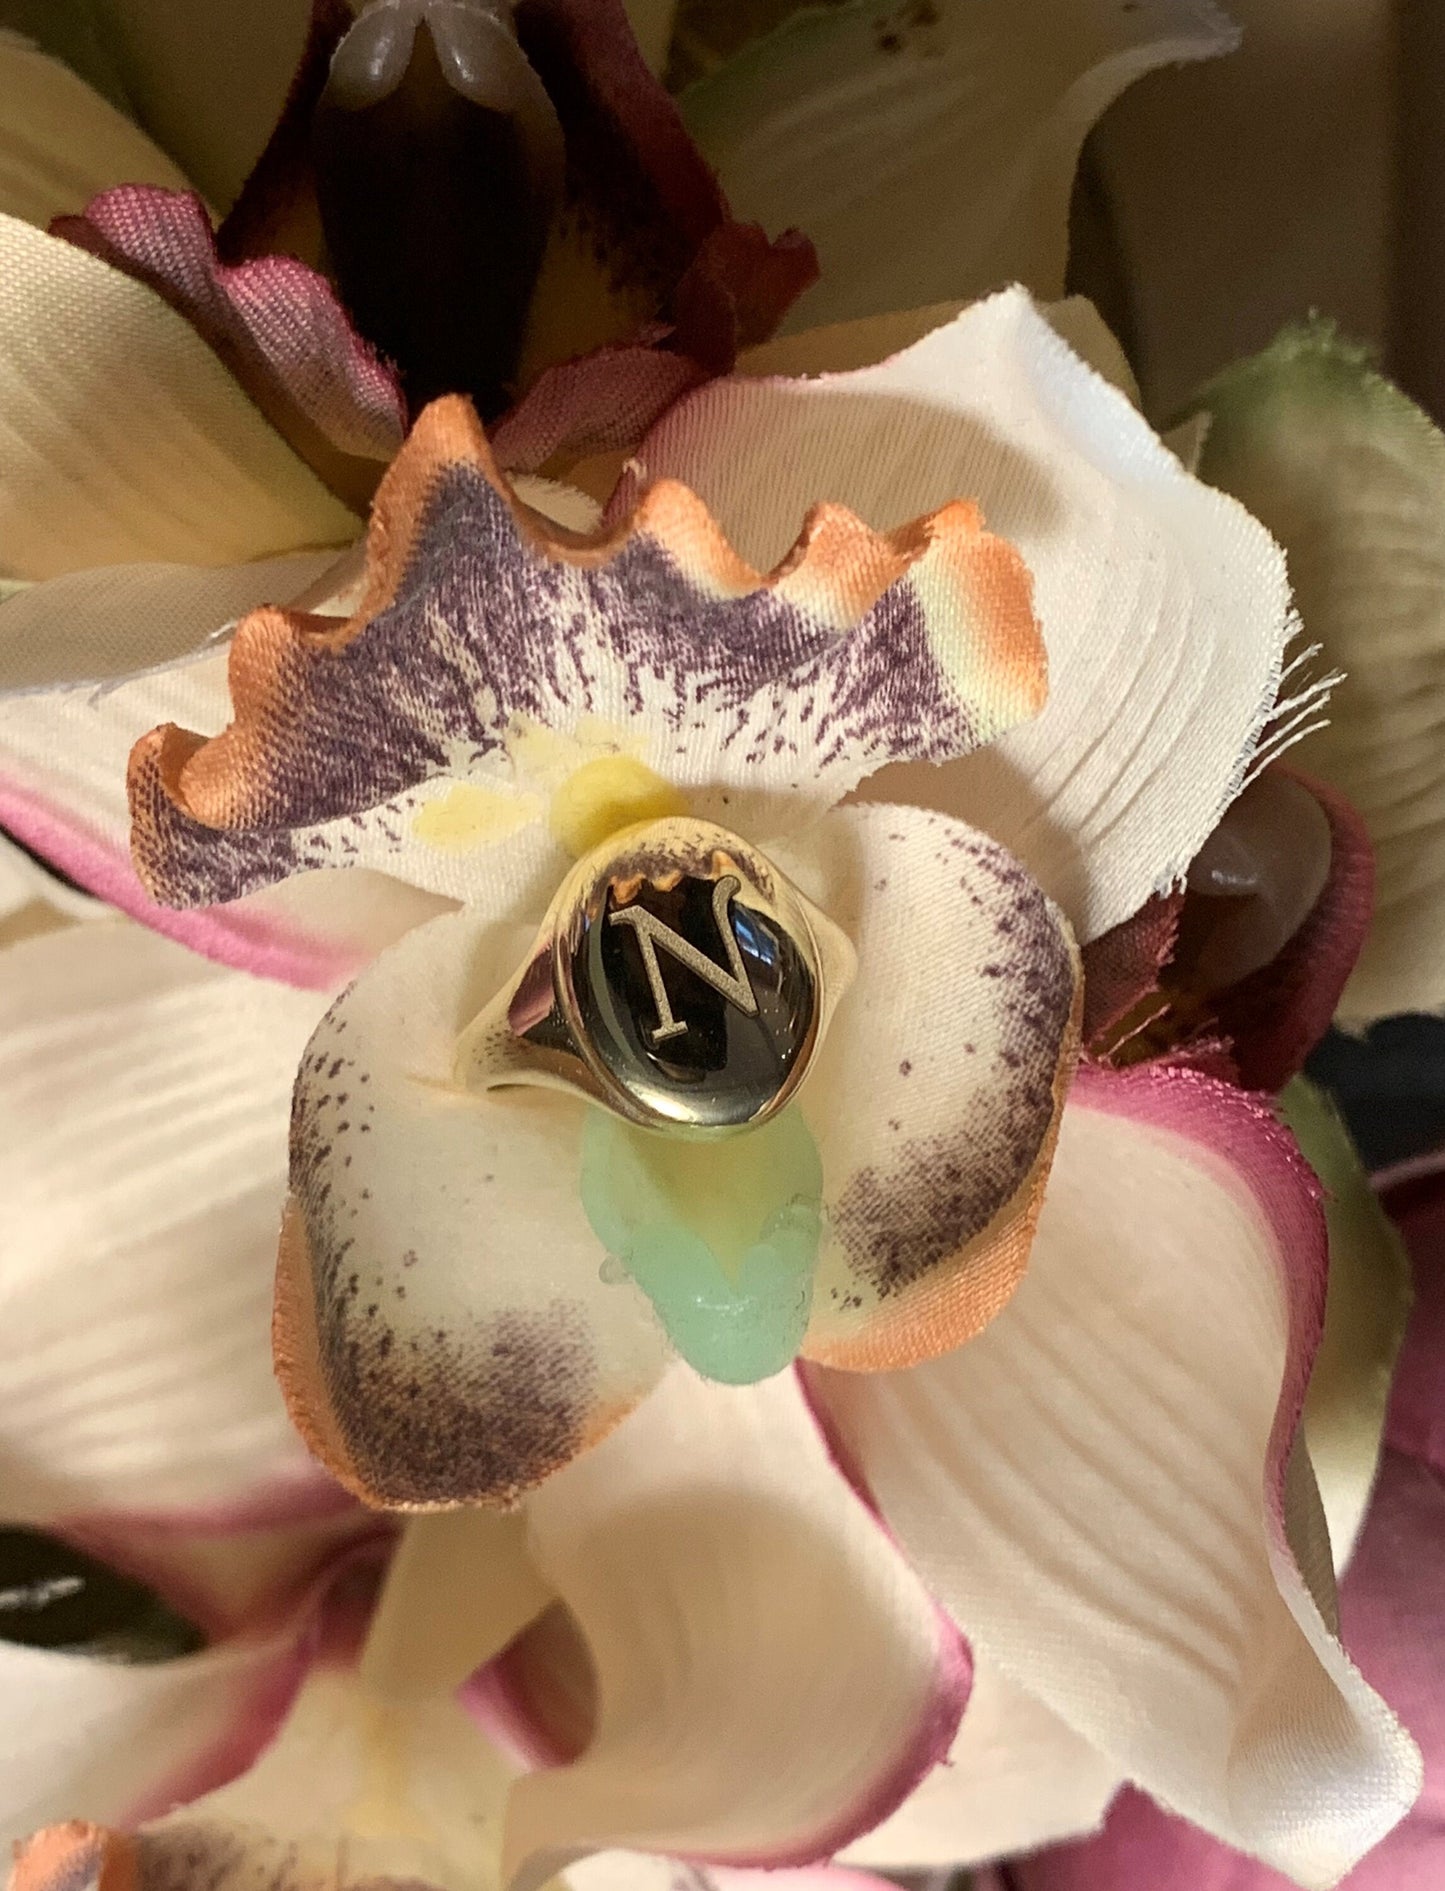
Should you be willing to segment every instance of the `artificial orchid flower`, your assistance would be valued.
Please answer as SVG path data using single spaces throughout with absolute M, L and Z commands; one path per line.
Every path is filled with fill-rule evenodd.
M 137 863 L 159 897 L 192 905 L 246 895 L 275 877 L 352 860 L 463 903 L 385 953 L 332 1009 L 304 1060 L 295 1103 L 293 1193 L 279 1292 L 278 1356 L 296 1417 L 323 1461 L 373 1501 L 431 1504 L 512 1497 L 578 1470 L 689 1342 L 656 1280 L 645 1292 L 588 1188 L 586 1106 L 546 1091 L 470 1092 L 455 1079 L 458 1037 L 512 969 L 570 858 L 627 823 L 688 807 L 741 830 L 850 935 L 859 968 L 796 1110 L 818 1152 L 823 1233 L 801 1353 L 822 1420 L 1006 1697 L 1017 1689 L 1075 1765 L 1070 1817 L 1088 1821 L 1126 1776 L 1309 1883 L 1329 1883 L 1396 1818 L 1413 1793 L 1412 1760 L 1329 1636 L 1328 1573 L 1305 1545 L 1310 1473 L 1295 1428 L 1322 1312 L 1324 1234 L 1312 1178 L 1263 1107 L 1197 1070 L 1086 1073 L 1066 1095 L 1076 1031 L 1074 937 L 1095 940 L 1187 869 L 1256 760 L 1270 756 L 1292 619 L 1278 552 L 1254 523 L 1192 477 L 1017 293 L 983 302 L 876 366 L 811 380 L 722 380 L 681 402 L 642 445 L 601 537 L 579 543 L 519 506 L 466 412 L 444 403 L 423 416 L 381 490 L 362 606 L 345 624 L 258 612 L 232 643 L 233 727 L 214 739 L 162 729 L 133 758 Z M 1253 1738 L 1272 1743 L 1298 1730 L 1297 1760 L 1257 1799 Z M 1361 1818 L 1300 1823 L 1325 1774 Z M 1181 1505 L 1204 1456 L 1218 1470 L 1208 1503 Z M 950 500 L 976 499 L 1024 562 Z M 831 499 L 787 556 L 798 521 L 822 493 Z M 369 707 L 383 687 L 393 711 L 382 740 Z
M 701 389 L 652 430 L 601 528 L 575 493 L 517 486 L 461 402 L 428 409 L 386 479 L 362 593 L 326 561 L 304 577 L 329 613 L 271 608 L 248 619 L 230 649 L 236 723 L 228 733 L 215 632 L 257 594 L 182 614 L 106 575 L 87 615 L 68 574 L 8 602 L 32 693 L 6 710 L 7 802 L 31 845 L 216 957 L 326 990 L 403 934 L 328 1016 L 304 1059 L 279 1346 L 295 1413 L 332 1469 L 373 1498 L 422 1506 L 523 1495 L 534 1559 L 573 1611 L 601 1673 L 596 1725 L 510 1796 L 507 1865 L 527 1883 L 578 1853 L 623 1845 L 741 1860 L 825 1856 L 879 1821 L 947 1746 L 965 1686 L 956 1637 L 829 1463 L 800 1393 L 975 1649 L 974 1688 L 952 1750 L 966 1806 L 1003 1750 L 977 1855 L 1089 1824 L 1125 1777 L 1310 1883 L 1327 1884 L 1398 1817 L 1413 1793 L 1412 1753 L 1329 1635 L 1330 1576 L 1311 1543 L 1311 1470 L 1296 1424 L 1323 1308 L 1325 1241 L 1313 1184 L 1283 1132 L 1232 1087 L 1178 1066 L 1084 1077 L 1064 1103 L 1078 1043 L 1079 944 L 1088 947 L 1185 874 L 1243 783 L 1292 732 L 1288 600 L 1277 550 L 1246 514 L 1192 480 L 1131 409 L 1016 293 L 894 336 L 808 338 L 813 358 L 877 364 L 816 382 L 741 375 Z M 663 1278 L 642 1287 L 633 1228 L 609 1251 L 616 1199 L 582 1200 L 582 1105 L 547 1093 L 474 1096 L 455 1082 L 457 1039 L 515 965 L 570 858 L 632 819 L 706 811 L 764 850 L 853 941 L 860 967 L 799 1105 L 783 1177 L 824 1246 L 801 1305 L 806 1376 L 722 1389 L 671 1360 L 691 1347 Z M 806 1640 L 797 1573 L 762 1560 L 779 1533 L 794 1555 L 841 1573 L 833 1724 L 851 1736 L 846 1765 L 799 1703 L 755 1718 L 732 1650 L 755 1642 L 785 1679 Z M 28 307 L 64 326 L 99 288 L 139 312 L 130 199 L 90 216 L 84 287 Z M 688 1678 L 783 1785 L 813 1747 L 825 1774 L 788 1801 L 722 1777 L 689 1716 Z M 180 724 L 136 753 L 136 855 L 169 918 L 124 879 L 118 761 L 155 721 Z M 71 424 L 110 411 L 109 455 L 129 446 L 104 356 L 84 356 Z M 892 1863 L 921 1861 L 960 1810 L 950 1794 L 880 1844 Z M 1077 95 L 1064 74 L 1061 147 L 1069 159 L 1098 85 L 1091 41 Z M 848 1665 L 879 1602 L 894 1638 L 875 1675 Z M 45 282 L 62 264 L 24 238 L 16 280 Z M 1301 1817 L 1321 1776 L 1340 1788 L 1344 1816 Z M 826 1546 L 845 1519 L 871 1546 L 861 1563 Z M 52 1833 L 26 1869 L 81 1867 Z M 1150 61 L 1131 40 L 1103 69 L 1113 83 Z M 75 482 L 30 510 L 52 536 Z M 34 653 L 57 622 L 70 630 L 61 665 Z M 881 1735 L 851 1738 L 860 1693 Z M 715 1583 L 698 1581 L 701 1541 L 716 1542 Z
M 1414 1264 L 1416 1300 L 1394 1384 L 1378 1485 L 1340 1596 L 1344 1632 L 1371 1682 L 1408 1717 L 1425 1750 L 1425 1789 L 1413 1813 L 1343 1881 L 1349 1891 L 1430 1891 L 1445 1870 L 1445 1837 L 1441 1828 L 1442 1761 L 1441 1558 L 1445 1528 L 1440 1479 L 1442 1316 L 1445 1312 L 1445 1216 L 1437 1162 L 1388 1188 L 1383 1198 L 1406 1237 Z M 1285 1891 L 1286 1878 L 1213 1842 L 1129 1792 L 1112 1808 L 1103 1832 L 1095 1839 L 1015 1862 L 1005 1876 L 1013 1891 L 1120 1891 L 1123 1886 L 1188 1884 L 1200 1891 Z

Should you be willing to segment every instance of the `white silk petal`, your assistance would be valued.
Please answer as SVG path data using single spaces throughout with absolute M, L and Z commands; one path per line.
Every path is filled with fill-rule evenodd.
M 746 1389 L 711 1386 L 680 1366 L 617 1432 L 526 1500 L 533 1556 L 587 1637 L 598 1679 L 597 1732 L 573 1764 L 523 1778 L 512 1793 L 505 1860 L 512 1891 L 531 1891 L 581 1852 L 613 1846 L 768 1866 L 821 1860 L 886 1816 L 947 1749 L 966 1690 L 966 1661 L 956 1636 L 871 1514 L 833 1465 L 791 1373 Z
M 904 1546 L 979 1649 L 1164 1805 L 1312 1887 L 1332 1886 L 1407 1810 L 1419 1788 L 1419 1754 L 1334 1641 L 1334 1587 L 1309 1464 L 1294 1435 L 1323 1311 L 1325 1240 L 1315 1185 L 1292 1143 L 1260 1103 L 1189 1071 L 1148 1069 L 1081 1078 L 1068 1109 L 1027 1278 L 1006 1312 L 973 1344 L 947 1359 L 892 1375 L 813 1374 L 815 1388 Z
M 1088 941 L 1136 910 L 1154 890 L 1178 880 L 1238 789 L 1273 714 L 1292 620 L 1283 557 L 1266 532 L 1238 506 L 1191 478 L 1123 396 L 1077 359 L 1019 291 L 991 298 L 879 366 L 805 381 L 721 379 L 680 402 L 646 440 L 614 506 L 626 505 L 642 481 L 670 474 L 695 488 L 743 555 L 765 564 L 786 549 L 797 514 L 821 498 L 845 503 L 879 529 L 960 496 L 978 500 L 989 527 L 1016 543 L 1030 570 L 1049 661 L 1049 700 L 1036 719 L 955 764 L 882 769 L 867 792 L 879 799 L 939 806 L 993 835 L 1021 859 Z
M 806 11 L 699 82 L 680 100 L 688 127 L 719 173 L 736 215 L 769 228 L 802 227 L 818 247 L 823 276 L 791 315 L 793 328 L 978 294 L 1018 279 L 1043 295 L 1061 294 L 1067 249 L 1069 200 L 1080 147 L 1092 123 L 1127 85 L 1156 66 L 1215 56 L 1230 49 L 1238 36 L 1207 0 L 1142 0 L 1124 7 L 1087 0 L 936 0 L 931 7 L 882 14 L 868 0 Z
M 16 1520 L 84 1524 L 91 1542 L 145 1523 L 198 1531 L 307 1504 L 336 1505 L 289 1424 L 271 1373 L 269 1331 L 276 1230 L 284 1192 L 286 1119 L 295 1065 L 324 1000 L 213 967 L 160 937 L 115 919 L 32 939 L 5 952 L 0 986 L 0 1227 L 0 1325 L 7 1337 L 0 1373 L 0 1511 Z
M 12 217 L 0 217 L 0 572 L 39 579 L 95 565 L 150 560 L 223 564 L 351 541 L 359 523 L 273 431 L 196 332 L 154 292 L 89 254 Z
M 926 1777 L 899 1810 L 842 1854 L 842 1862 L 891 1871 L 949 1869 L 1021 1852 L 1097 1829 L 1121 1780 L 1120 1773 L 1060 1718 L 975 1653 L 972 1687 L 962 1723 L 945 1762 Z
M 48 57 L 19 36 L 0 31 L 0 212 L 44 229 L 57 215 L 78 213 L 96 193 L 123 182 L 144 183 L 175 190 L 188 189 L 187 180 L 168 157 L 127 118 L 59 61 Z
M 313 1033 L 297 1079 L 292 1128 L 292 1190 L 278 1296 L 277 1359 L 291 1407 L 315 1452 L 347 1486 L 372 1502 L 399 1508 L 509 1501 L 602 1436 L 659 1378 L 671 1351 L 640 1289 L 601 1277 L 606 1256 L 579 1199 L 581 1098 L 528 1086 L 469 1092 L 456 1079 L 458 1037 L 524 962 L 533 929 L 506 922 L 506 896 L 498 889 L 492 910 L 478 904 L 418 928 L 380 957 L 335 1004 Z
M 1202 476 L 1240 498 L 1270 527 L 1286 550 L 1307 638 L 1323 646 L 1318 667 L 1346 672 L 1332 701 L 1290 759 L 1339 787 L 1363 815 L 1376 855 L 1376 909 L 1369 936 L 1339 1005 L 1344 1021 L 1361 1027 L 1380 1015 L 1445 1007 L 1445 439 L 1426 414 L 1378 373 L 1363 350 L 1341 340 L 1331 324 L 1319 323 L 1288 329 L 1269 349 L 1225 373 L 1199 397 L 1209 423 L 1201 465 Z
M 0 1719 L 0 1844 L 6 1848 L 52 1821 L 78 1819 L 120 1823 L 159 1812 L 186 1795 L 206 1789 L 247 1758 L 269 1734 L 300 1672 L 295 1629 L 293 1625 L 264 1641 L 232 1644 L 178 1660 L 136 1667 L 75 1655 L 0 1644 L 0 1695 L 7 1707 Z

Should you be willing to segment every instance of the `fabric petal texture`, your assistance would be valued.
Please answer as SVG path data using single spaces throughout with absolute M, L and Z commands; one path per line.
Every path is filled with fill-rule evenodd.
M 945 1762 L 929 1774 L 896 1812 L 842 1854 L 845 1863 L 899 1870 L 945 1870 L 1023 1851 L 1098 1828 L 1121 1783 L 1115 1768 L 1061 1719 L 975 1653 L 972 1683 L 963 1721 Z
M 220 262 L 206 207 L 193 194 L 128 186 L 94 197 L 81 215 L 56 220 L 51 231 L 152 288 L 187 320 L 221 359 L 278 432 L 344 502 L 364 511 L 383 468 L 401 445 L 406 422 L 403 398 L 395 376 L 355 332 L 328 281 L 288 256 L 271 256 L 230 268 Z
M 13 1520 L 159 1521 L 198 1528 L 227 1510 L 268 1505 L 282 1521 L 288 1502 L 336 1504 L 293 1433 L 271 1376 L 267 1345 L 276 1223 L 285 1188 L 285 1110 L 296 1062 L 323 1006 L 318 997 L 221 970 L 149 932 L 112 918 L 29 940 L 6 951 L 0 990 L 0 1092 L 5 1270 L 0 1303 L 9 1340 L 0 1381 L 0 1434 L 5 1471 L 0 1507 Z
M 477 890 L 480 845 L 514 830 L 541 810 L 516 791 L 519 753 L 531 731 L 629 755 L 690 794 L 693 810 L 762 839 L 840 797 L 870 769 L 898 756 L 958 756 L 1039 708 L 1046 684 L 1026 572 L 1016 552 L 981 528 L 973 507 L 954 502 L 885 536 L 836 506 L 799 507 L 804 527 L 789 556 L 765 576 L 739 559 L 697 498 L 673 481 L 658 482 L 615 529 L 590 541 L 548 526 L 503 480 L 469 404 L 451 397 L 429 407 L 383 482 L 373 520 L 367 585 L 359 610 L 344 624 L 271 609 L 243 622 L 230 651 L 233 726 L 215 741 L 173 726 L 138 744 L 130 771 L 136 865 L 158 899 L 184 906 L 232 899 L 303 867 L 376 863 L 458 898 Z M 492 821 L 478 821 L 473 848 L 435 848 L 411 790 L 447 778 L 489 785 Z
M 1329 323 L 1288 328 L 1265 352 L 1227 371 L 1198 397 L 1210 420 L 1201 474 L 1250 506 L 1285 546 L 1307 636 L 1323 645 L 1323 661 L 1347 673 L 1327 724 L 1318 716 L 1296 753 L 1300 765 L 1340 789 L 1362 813 L 1377 857 L 1376 920 L 1342 999 L 1341 1017 L 1359 1027 L 1384 1014 L 1438 1008 L 1445 1000 L 1445 949 L 1438 917 L 1445 878 L 1445 771 L 1440 762 L 1445 650 L 1439 523 L 1445 503 L 1445 439 L 1424 413 L 1379 374 L 1365 351 L 1342 340 Z
M 597 1665 L 598 1727 L 585 1753 L 569 1765 L 520 1780 L 509 1809 L 505 1862 L 515 1891 L 530 1891 L 581 1851 L 612 1845 L 772 1867 L 823 1859 L 886 1815 L 948 1749 L 967 1690 L 967 1661 L 959 1639 L 866 1507 L 838 1475 L 790 1372 L 751 1389 L 710 1386 L 680 1366 L 614 1436 L 527 1500 L 529 1538 L 537 1565 L 577 1619 Z M 827 1608 L 820 1609 L 810 1572 L 827 1571 Z
M 684 118 L 739 212 L 768 226 L 798 222 L 818 246 L 823 276 L 790 317 L 793 328 L 983 293 L 1016 279 L 1045 296 L 1062 293 L 1068 237 L 1068 205 L 1080 148 L 1090 126 L 1131 82 L 1158 66 L 1216 56 L 1232 49 L 1239 36 L 1220 12 L 1196 0 L 1153 0 L 1123 9 L 1082 0 L 973 4 L 958 0 L 888 11 L 854 0 L 850 4 L 804 11 L 691 87 L 680 100 Z M 960 181 L 940 192 L 941 178 Z
M 79 211 L 95 193 L 127 179 L 179 190 L 187 182 L 174 163 L 127 118 L 58 59 L 48 57 L 26 39 L 0 28 L 0 87 L 7 104 L 0 132 L 0 212 L 44 229 L 54 216 Z
M 978 503 L 987 526 L 1016 545 L 1030 571 L 1049 664 L 1049 701 L 1034 722 L 946 769 L 878 776 L 869 791 L 880 799 L 936 805 L 984 829 L 1018 856 L 1069 917 L 1083 943 L 1101 934 L 1181 876 L 1245 779 L 1277 715 L 1285 648 L 1294 630 L 1283 558 L 1268 534 L 1238 506 L 1191 478 L 1123 396 L 1082 364 L 1020 291 L 989 298 L 878 366 L 806 381 L 723 379 L 680 401 L 643 445 L 615 506 L 630 505 L 642 481 L 679 478 L 701 497 L 741 555 L 763 566 L 786 550 L 800 512 L 822 492 L 881 531 L 960 496 Z
M 827 1364 L 870 1371 L 906 1365 L 962 1345 L 1000 1311 L 1022 1276 L 1078 1047 L 1079 960 L 1066 922 L 1018 862 L 985 835 L 927 810 L 869 805 L 840 809 L 779 855 L 780 862 L 852 939 L 860 968 L 799 1101 L 823 1156 L 825 1231 L 804 1353 Z
M 1290 1139 L 1261 1105 L 1195 1071 L 1157 1067 L 1080 1076 L 1067 1111 L 1028 1275 L 1007 1311 L 965 1351 L 909 1372 L 862 1377 L 809 1369 L 814 1393 L 911 1557 L 979 1650 L 1160 1801 L 1309 1886 L 1331 1886 L 1407 1811 L 1419 1788 L 1419 1754 L 1333 1639 L 1333 1579 L 1311 1469 L 1295 1434 L 1324 1310 L 1325 1233 L 1316 1184 Z
M 269 427 L 202 340 L 153 292 L 78 249 L 13 218 L 0 218 L 0 570 L 17 577 L 46 578 L 93 565 L 149 560 L 220 564 L 350 541 L 357 529 L 355 514 L 336 500 Z
M 531 934 L 473 907 L 409 933 L 336 1003 L 312 1039 L 297 1079 L 292 1136 L 293 1203 L 283 1244 L 277 1304 L 277 1364 L 295 1422 L 318 1457 L 346 1485 L 373 1502 L 402 1508 L 512 1499 L 604 1435 L 657 1379 L 670 1352 L 639 1289 L 601 1279 L 604 1252 L 584 1214 L 577 1189 L 582 1102 L 543 1090 L 463 1091 L 454 1076 L 458 1034 L 522 962 Z
M 143 888 L 131 863 L 125 768 L 131 746 L 162 717 L 219 729 L 227 713 L 225 649 L 217 641 L 235 616 L 265 599 L 290 598 L 330 585 L 336 554 L 307 552 L 230 567 L 136 564 L 96 568 L 17 590 L 0 604 L 0 825 L 78 884 L 145 924 L 221 962 L 308 988 L 335 989 L 381 946 L 447 905 L 375 873 L 353 871 L 310 876 L 234 905 L 192 914 L 159 906 Z

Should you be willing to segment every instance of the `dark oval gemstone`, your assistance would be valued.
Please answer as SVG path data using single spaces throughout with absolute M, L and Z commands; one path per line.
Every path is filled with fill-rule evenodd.
M 750 1122 L 777 1096 L 800 1057 L 809 1052 L 817 1026 L 818 987 L 805 950 L 775 918 L 759 910 L 735 874 L 716 880 L 683 874 L 667 886 L 629 878 L 622 899 L 614 885 L 596 911 L 584 919 L 573 953 L 572 978 L 581 1023 L 606 1070 L 627 1093 L 669 1121 L 701 1128 L 737 1127 Z
M 443 393 L 466 393 L 486 419 L 506 408 L 533 290 L 561 192 L 564 158 L 561 129 L 549 98 L 511 33 L 510 11 L 478 0 L 385 0 L 365 13 L 338 48 L 311 130 L 318 199 L 331 267 L 344 300 L 365 336 L 398 366 L 413 412 Z
M 19 1645 L 131 1663 L 155 1663 L 195 1652 L 205 1645 L 205 1635 L 142 1584 L 46 1534 L 22 1528 L 0 1529 L 0 1639 Z

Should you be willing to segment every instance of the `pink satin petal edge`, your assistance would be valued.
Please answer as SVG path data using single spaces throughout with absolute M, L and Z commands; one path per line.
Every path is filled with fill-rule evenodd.
M 390 1535 L 375 1535 L 347 1547 L 316 1575 L 293 1612 L 294 1634 L 288 1639 L 279 1634 L 276 1655 L 243 1691 L 236 1714 L 224 1732 L 129 1808 L 121 1824 L 129 1829 L 188 1805 L 244 1774 L 277 1737 L 308 1675 L 319 1666 L 347 1666 L 359 1655 L 390 1547 Z
M 397 378 L 353 327 L 327 279 L 292 256 L 268 255 L 234 265 L 221 261 L 207 211 L 198 196 L 149 186 L 123 185 L 92 198 L 82 215 L 55 219 L 50 233 L 89 251 L 154 290 L 175 309 L 232 368 L 264 410 L 271 392 L 285 396 L 340 451 L 385 462 L 398 450 L 405 433 L 405 406 Z
M 243 906 L 184 909 L 167 908 L 152 900 L 139 881 L 127 855 L 26 790 L 0 779 L 0 828 L 90 894 L 143 925 L 214 962 L 295 988 L 323 991 L 345 984 L 361 969 L 365 955 L 279 923 Z
M 1143 1127 L 1181 1136 L 1194 1145 L 1198 1160 L 1225 1172 L 1223 1180 L 1244 1182 L 1271 1231 L 1281 1262 L 1279 1277 L 1287 1321 L 1286 1361 L 1266 1457 L 1263 1495 L 1271 1561 L 1277 1578 L 1296 1588 L 1304 1586 L 1285 1530 L 1285 1478 L 1301 1419 L 1306 1390 L 1323 1329 L 1328 1266 L 1328 1241 L 1321 1185 L 1288 1130 L 1275 1117 L 1265 1100 L 1188 1065 L 1160 1062 L 1118 1071 L 1095 1065 L 1081 1065 L 1069 1104 L 1124 1118 Z
M 492 443 L 499 465 L 509 472 L 541 472 L 555 457 L 569 463 L 594 454 L 632 451 L 675 402 L 707 378 L 706 371 L 689 357 L 640 344 L 607 346 L 545 370 L 492 431 Z

